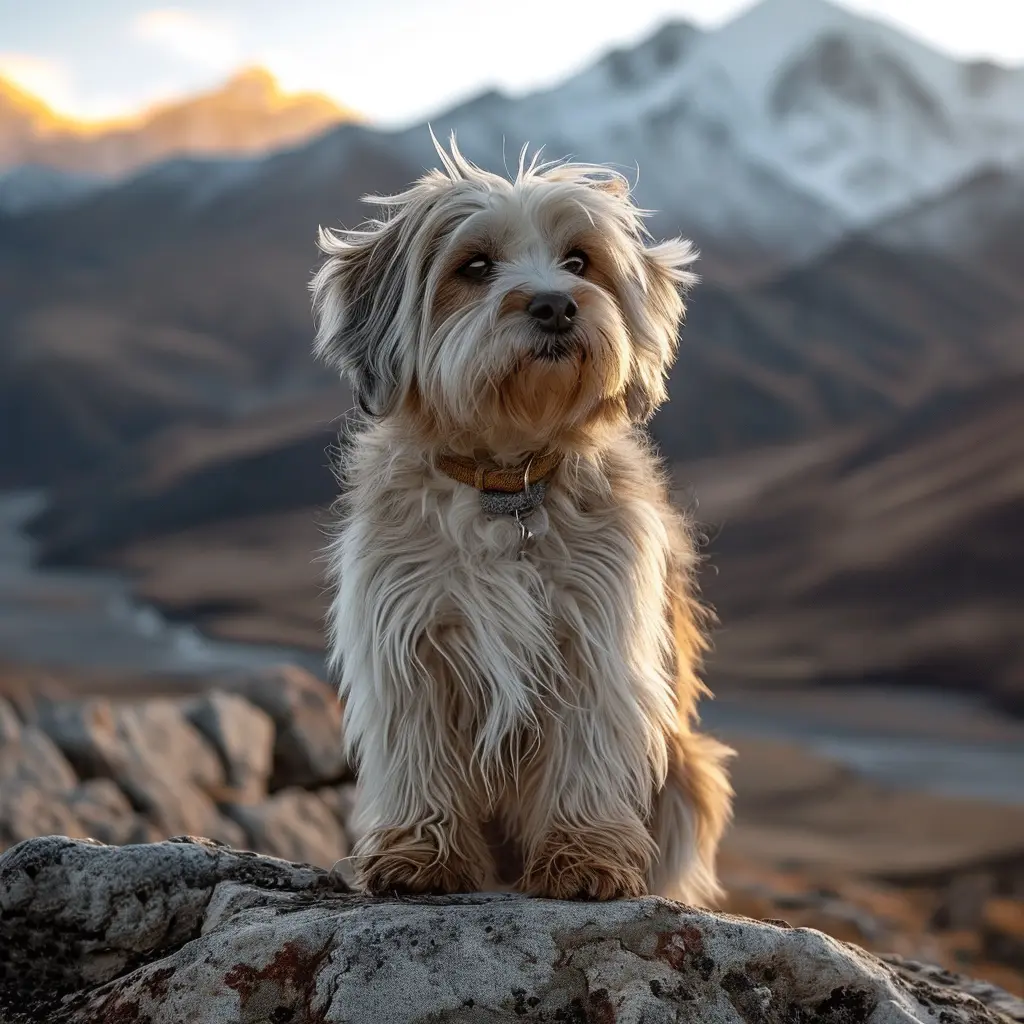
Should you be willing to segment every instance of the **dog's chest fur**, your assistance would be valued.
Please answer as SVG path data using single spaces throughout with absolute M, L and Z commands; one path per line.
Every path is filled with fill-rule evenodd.
M 338 591 L 333 614 L 334 647 L 342 663 L 342 691 L 364 684 L 369 674 L 381 686 L 422 693 L 424 685 L 443 688 L 451 713 L 482 747 L 495 750 L 511 732 L 536 717 L 538 710 L 571 704 L 599 687 L 627 688 L 642 704 L 667 700 L 668 682 L 660 667 L 670 660 L 665 610 L 669 536 L 663 505 L 625 475 L 618 487 L 600 471 L 563 467 L 540 508 L 528 522 L 536 534 L 523 546 L 521 529 L 513 516 L 486 516 L 475 489 L 455 482 L 410 457 L 408 464 L 392 459 L 385 475 L 367 462 L 365 478 L 357 461 L 351 478 L 350 514 L 333 552 Z

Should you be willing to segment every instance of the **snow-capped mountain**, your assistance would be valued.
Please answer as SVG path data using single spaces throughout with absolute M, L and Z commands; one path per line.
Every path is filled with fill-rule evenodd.
M 825 0 L 765 0 L 716 32 L 700 33 L 687 26 L 669 26 L 661 35 L 677 42 L 673 47 L 655 46 L 657 37 L 629 52 L 616 54 L 553 89 L 514 100 L 492 93 L 434 120 L 435 128 L 455 127 L 468 151 L 515 152 L 524 141 L 544 142 L 552 155 L 564 152 L 639 168 L 639 195 L 644 202 L 673 215 L 695 230 L 801 256 L 820 249 L 828 240 L 945 190 L 985 166 L 1008 166 L 1024 159 L 1024 71 L 987 64 L 962 64 L 883 24 L 861 17 Z
M 546 154 L 614 163 L 636 180 L 638 201 L 658 212 L 654 230 L 684 232 L 695 238 L 704 255 L 703 272 L 726 282 L 742 282 L 825 250 L 844 237 L 949 190 L 987 169 L 1024 167 L 1024 70 L 958 62 L 886 25 L 858 16 L 826 0 L 764 0 L 714 33 L 680 22 L 670 23 L 637 46 L 617 50 L 553 88 L 517 97 L 490 91 L 430 120 L 441 137 L 453 128 L 465 153 L 490 167 L 514 166 L 522 145 L 544 146 Z M 415 170 L 436 163 L 425 124 L 397 132 L 345 126 L 284 157 L 291 176 L 312 193 L 344 186 L 339 176 L 366 144 L 393 164 Z M 263 174 L 276 180 L 284 165 L 277 157 L 247 156 L 235 176 L 220 160 L 167 169 L 191 181 L 190 209 L 222 198 L 235 187 L 260 189 Z
M 1024 158 L 1024 69 L 1003 69 L 990 65 L 962 64 L 883 24 L 859 17 L 824 0 L 766 0 L 709 38 L 693 54 L 671 88 L 677 92 L 705 96 L 708 82 L 727 80 L 730 88 L 728 107 L 716 96 L 716 109 L 734 125 L 745 149 L 788 179 L 861 224 L 945 188 L 987 163 L 1006 163 Z
M 706 272 L 713 263 L 715 276 L 731 280 L 743 279 L 784 261 L 806 257 L 828 246 L 849 230 L 848 221 L 823 201 L 794 184 L 767 163 L 750 157 L 731 120 L 714 111 L 714 83 L 708 83 L 704 101 L 692 93 L 668 88 L 687 70 L 709 38 L 686 23 L 671 23 L 634 50 L 616 52 L 552 89 L 514 98 L 493 91 L 430 120 L 440 138 L 453 130 L 464 153 L 490 167 L 514 167 L 522 146 L 543 147 L 547 157 L 563 156 L 614 164 L 636 182 L 637 201 L 656 212 L 654 230 L 686 233 L 700 240 Z M 436 162 L 424 126 L 416 126 L 397 139 L 407 158 L 424 166 Z

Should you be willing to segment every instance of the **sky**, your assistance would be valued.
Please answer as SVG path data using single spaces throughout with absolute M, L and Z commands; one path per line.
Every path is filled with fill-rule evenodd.
M 268 67 L 288 90 L 318 90 L 384 126 L 410 124 L 489 87 L 517 94 L 556 82 L 611 48 L 636 42 L 670 18 L 684 18 L 706 28 L 721 24 L 751 5 L 748 0 L 408 0 L 209 0 L 166 6 L 144 0 L 0 0 L 0 73 L 39 96 L 60 111 L 86 120 L 122 116 L 151 104 L 214 86 L 239 68 L 256 64 Z M 1024 64 L 1024 0 L 843 0 L 843 6 L 883 19 L 956 56 Z

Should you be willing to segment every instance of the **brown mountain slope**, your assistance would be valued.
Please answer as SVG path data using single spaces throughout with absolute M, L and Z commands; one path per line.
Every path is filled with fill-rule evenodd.
M 960 392 L 937 395 L 880 429 L 833 439 L 798 465 L 733 500 L 716 503 L 715 494 L 742 467 L 723 465 L 697 472 L 696 493 L 704 496 L 701 517 L 713 525 L 710 560 L 716 571 L 705 574 L 705 589 L 724 621 L 713 662 L 717 674 L 752 682 L 845 679 L 936 682 L 959 688 L 983 687 L 1024 708 L 1024 376 L 1019 375 Z
M 941 393 L 873 428 L 856 427 L 809 442 L 682 466 L 679 472 L 712 538 L 702 586 L 722 619 L 710 668 L 714 678 L 744 683 L 792 685 L 842 679 L 917 682 L 985 690 L 1014 708 L 1024 706 L 1024 374 L 954 392 Z M 149 443 L 129 459 L 58 497 L 57 504 L 33 524 L 47 559 L 118 566 L 138 573 L 140 594 L 174 614 L 188 616 L 218 635 L 319 647 L 324 600 L 316 555 L 324 540 L 317 527 L 334 493 L 327 456 L 342 400 L 325 392 L 320 400 L 295 404 L 228 429 L 177 429 Z
M 359 217 L 358 196 L 384 182 L 397 187 L 415 173 L 408 164 L 375 147 L 372 134 L 353 127 L 354 141 L 311 186 L 308 172 L 289 155 L 269 158 L 261 168 L 258 183 L 237 182 L 238 166 L 223 164 L 224 198 L 217 197 L 218 179 L 211 165 L 185 162 L 162 166 L 121 187 L 58 213 L 0 220 L 0 476 L 0 486 L 38 486 L 65 480 L 70 470 L 87 471 L 166 424 L 230 416 L 237 406 L 269 401 L 331 380 L 310 358 L 311 322 L 307 284 L 317 260 L 315 226 Z M 164 391 L 179 393 L 178 411 L 123 419 L 117 409 L 137 405 L 136 364 L 149 359 L 146 337 L 154 332 L 212 339 L 208 348 L 192 347 L 169 373 Z M 55 382 L 77 373 L 87 346 L 90 366 L 69 406 Z M 229 350 L 235 366 L 228 372 L 217 353 Z M 86 431 L 77 428 L 85 420 L 95 425 Z M 189 175 L 199 167 L 195 189 Z
M 1014 368 L 1024 371 L 1024 345 L 1015 343 L 1017 318 L 1024 312 L 1024 294 L 929 252 L 891 250 L 856 238 L 807 265 L 792 270 L 759 288 L 731 293 L 704 283 L 694 292 L 679 357 L 670 377 L 671 401 L 655 419 L 653 431 L 667 457 L 673 462 L 805 439 L 832 429 L 873 422 L 916 405 L 936 391 L 969 385 Z
M 20 321 L 4 337 L 0 376 L 0 486 L 33 486 L 78 472 L 118 451 L 127 437 L 139 437 L 183 420 L 211 423 L 223 421 L 251 387 L 253 375 L 250 361 L 215 338 L 184 327 L 156 324 L 131 316 L 68 303 L 54 305 Z
M 238 73 L 216 90 L 157 106 L 133 118 L 105 124 L 80 123 L 58 115 L 41 102 L 6 82 L 0 81 L 0 165 L 39 164 L 68 171 L 117 176 L 176 155 L 238 155 L 255 154 L 299 143 L 334 125 L 359 118 L 319 93 L 284 94 L 271 74 L 262 68 L 249 68 Z
M 869 235 L 885 246 L 908 249 L 937 249 L 948 252 L 953 261 L 975 271 L 981 270 L 993 279 L 1018 288 L 1024 278 L 1024 244 L 1019 228 L 1024 216 L 1024 168 L 1014 169 L 988 169 L 972 176 L 951 191 L 917 205 L 875 228 Z
M 328 451 L 337 439 L 341 418 L 352 403 L 346 389 L 337 384 L 238 418 L 235 422 L 216 425 L 190 423 L 171 427 L 132 447 L 80 481 L 64 486 L 57 501 L 33 521 L 32 532 L 45 542 L 43 561 L 92 562 L 125 545 L 202 526 L 330 503 L 336 491 Z
M 318 260 L 313 241 L 318 224 L 354 223 L 366 213 L 357 198 L 366 191 L 398 189 L 418 172 L 410 155 L 378 134 L 353 126 L 300 153 L 283 153 L 252 168 L 185 163 L 165 166 L 65 210 L 0 221 L 0 379 L 5 359 L 4 341 L 54 307 L 88 310 L 94 316 L 167 330 L 185 330 L 215 338 L 245 361 L 253 388 L 275 390 L 281 381 L 319 386 L 325 379 L 309 357 L 311 325 L 306 284 Z M 1024 294 L 935 255 L 891 250 L 858 240 L 754 290 L 734 291 L 708 281 L 695 291 L 682 351 L 671 381 L 672 402 L 655 422 L 655 435 L 673 461 L 793 440 L 907 407 L 932 389 L 970 380 L 1024 362 L 1024 349 L 1011 340 L 992 347 L 989 340 L 1024 313 Z M 40 403 L 17 406 L 32 418 L 60 421 L 63 412 L 49 407 L 46 366 L 61 374 L 60 346 L 50 346 L 51 363 L 36 361 Z M 60 480 L 68 463 L 44 444 L 35 450 L 33 484 Z M 109 424 L 113 447 L 133 443 L 141 434 Z M 106 445 L 80 453 L 83 469 L 103 459 L 113 448 Z M 26 436 L 47 435 L 36 423 L 11 422 L 8 429 Z M 111 391 L 120 388 L 121 365 L 112 361 L 107 374 Z M 100 421 L 106 414 L 106 403 L 98 392 L 92 404 Z M 0 477 L 17 484 L 18 472 L 0 467 Z

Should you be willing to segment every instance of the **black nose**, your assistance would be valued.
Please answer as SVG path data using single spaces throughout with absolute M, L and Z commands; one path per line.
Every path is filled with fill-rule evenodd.
M 538 293 L 529 304 L 527 310 L 539 327 L 548 332 L 565 332 L 573 327 L 573 320 L 578 311 L 577 304 L 569 294 L 557 292 Z

